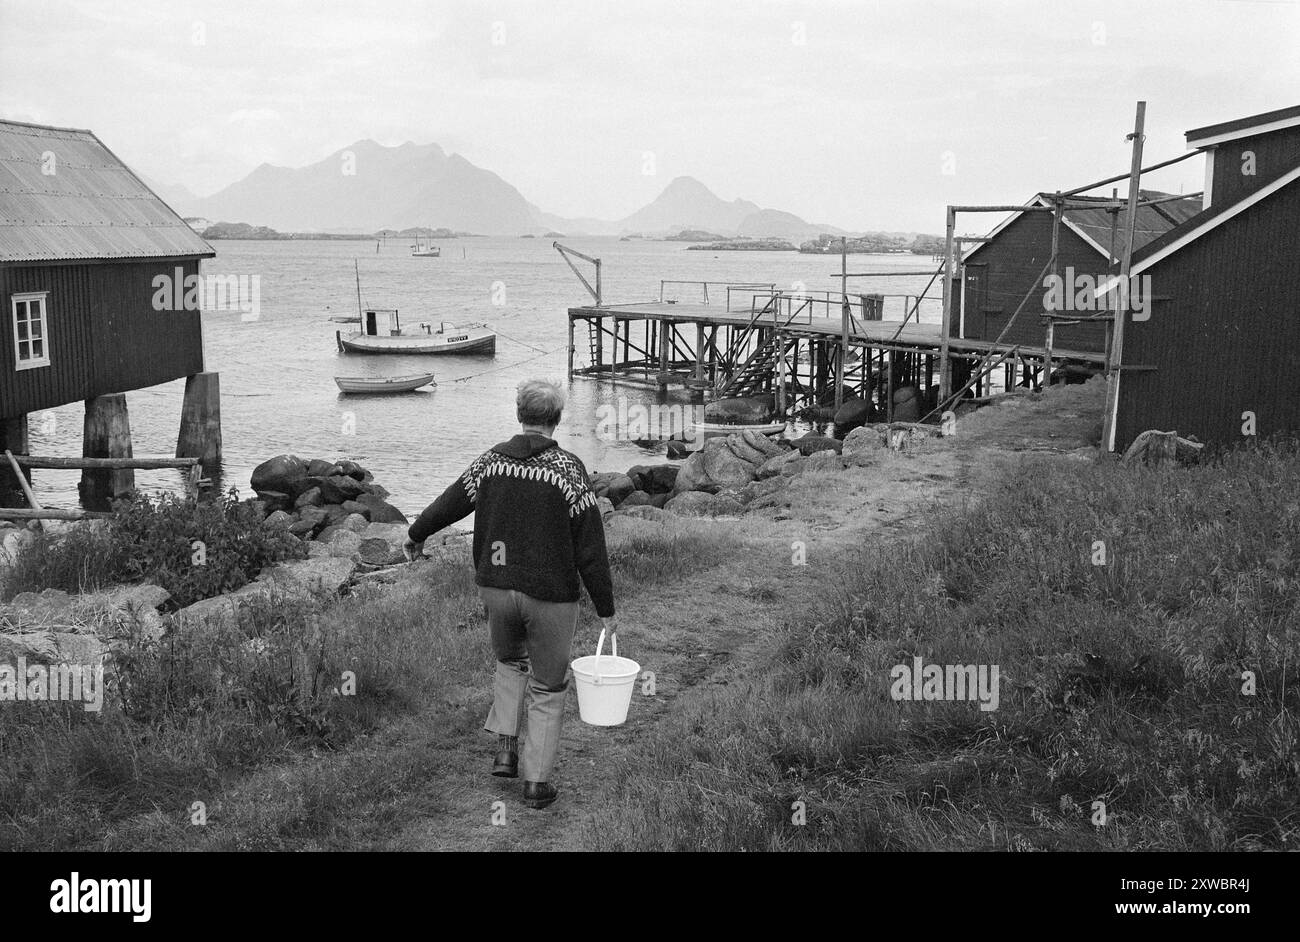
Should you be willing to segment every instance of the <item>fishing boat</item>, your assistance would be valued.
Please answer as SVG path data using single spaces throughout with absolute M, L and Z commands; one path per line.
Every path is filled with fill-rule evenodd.
M 345 332 L 336 330 L 336 342 L 340 352 L 348 353 L 425 355 L 447 354 L 490 355 L 495 354 L 496 332 L 486 325 L 479 323 L 457 325 L 442 321 L 435 332 L 431 323 L 420 323 L 416 329 L 405 329 L 401 326 L 399 312 L 395 309 L 362 308 L 358 269 L 356 275 L 359 330 Z M 381 331 L 380 322 L 386 317 L 386 330 Z
M 440 257 L 441 251 L 439 246 L 434 246 L 431 239 L 426 245 L 417 235 L 417 242 L 412 248 L 411 257 Z
M 367 309 L 362 313 L 361 330 L 344 333 L 336 330 L 336 339 L 341 352 L 380 354 L 410 354 L 421 355 L 444 354 L 491 354 L 495 353 L 496 333 L 484 324 L 457 325 L 441 321 L 436 331 L 430 323 L 421 323 L 415 329 L 401 328 L 398 310 Z M 387 315 L 387 331 L 379 330 L 380 317 Z
M 387 394 L 409 392 L 431 385 L 436 387 L 433 373 L 420 373 L 386 377 L 355 377 L 335 376 L 334 380 L 343 393 L 356 394 Z

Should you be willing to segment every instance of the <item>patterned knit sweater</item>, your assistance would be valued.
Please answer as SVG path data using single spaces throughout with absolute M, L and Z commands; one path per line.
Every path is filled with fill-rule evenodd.
M 601 515 L 581 460 L 538 433 L 523 433 L 483 453 L 409 528 L 409 537 L 419 544 L 436 532 L 475 512 L 473 555 L 478 586 L 513 589 L 544 601 L 571 602 L 579 599 L 579 574 L 600 617 L 614 615 L 612 584 Z

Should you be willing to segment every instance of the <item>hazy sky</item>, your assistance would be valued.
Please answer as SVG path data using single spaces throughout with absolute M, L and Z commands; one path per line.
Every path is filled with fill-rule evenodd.
M 622 217 L 649 201 L 676 175 L 695 175 L 725 199 L 738 197 L 842 227 L 942 231 L 944 204 L 1021 201 L 1037 190 L 1069 187 L 1126 170 L 1135 100 L 1148 100 L 1147 152 L 1151 160 L 1183 153 L 1185 129 L 1300 103 L 1300 3 L 1283 0 L 1211 0 L 1100 2 L 940 2 L 896 0 L 792 3 L 715 0 L 631 2 L 385 2 L 0 0 L 0 117 L 92 129 L 129 164 L 149 177 L 208 195 L 264 162 L 300 167 L 366 137 L 387 144 L 436 142 L 499 174 L 545 210 L 571 216 Z M 1149 186 L 1193 193 L 1202 184 L 1196 160 L 1148 180 Z

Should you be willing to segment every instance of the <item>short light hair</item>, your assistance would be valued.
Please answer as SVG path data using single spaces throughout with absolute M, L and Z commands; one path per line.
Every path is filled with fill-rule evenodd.
M 565 405 L 564 392 L 555 384 L 544 380 L 530 379 L 521 382 L 517 388 L 517 417 L 520 424 L 547 427 L 558 425 Z

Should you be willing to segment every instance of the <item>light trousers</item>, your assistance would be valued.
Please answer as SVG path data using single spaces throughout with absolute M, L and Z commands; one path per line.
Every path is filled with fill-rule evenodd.
M 569 657 L 579 609 L 578 602 L 559 603 L 542 601 L 515 590 L 478 587 L 487 610 L 491 641 L 496 659 L 493 704 L 484 728 L 499 735 L 518 736 L 527 715 L 526 732 L 520 757 L 521 771 L 525 781 L 549 782 L 557 757 L 569 680 Z

